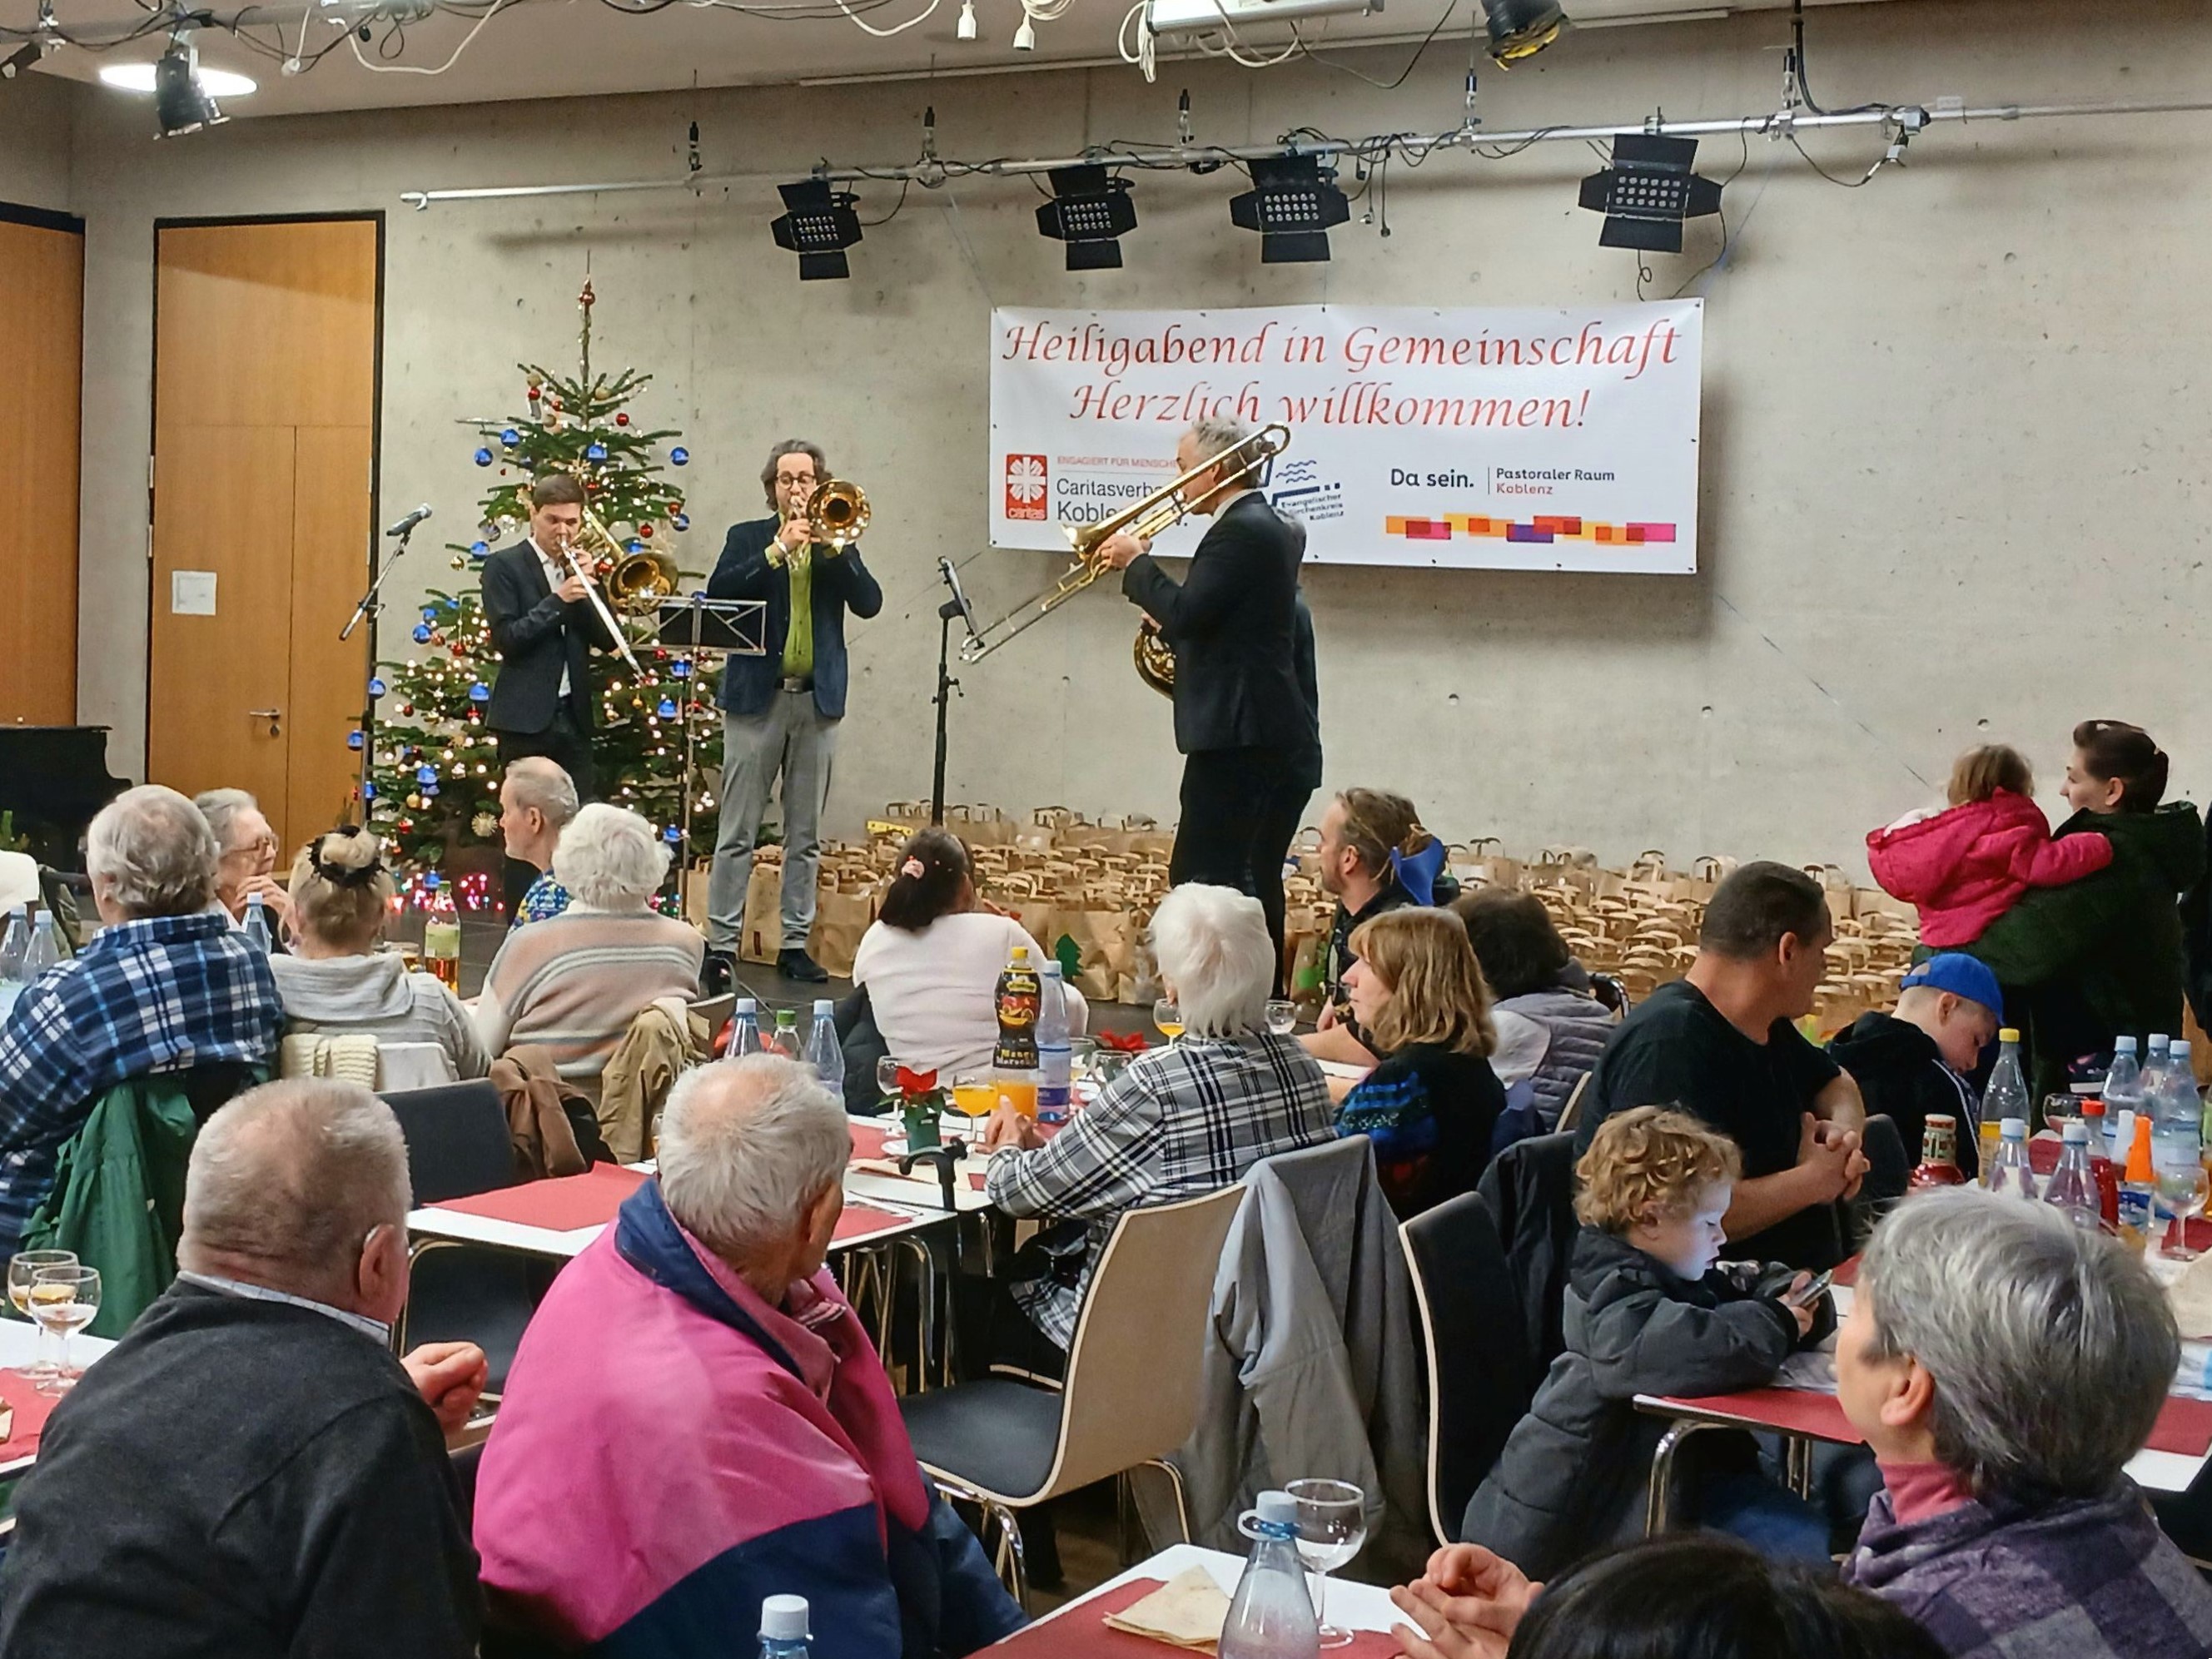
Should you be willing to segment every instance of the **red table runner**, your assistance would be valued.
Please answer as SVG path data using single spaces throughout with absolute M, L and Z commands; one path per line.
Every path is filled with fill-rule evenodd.
M 868 1205 L 848 1200 L 832 1236 L 839 1241 L 865 1237 L 893 1227 L 908 1224 L 915 1218 Z
M 0 1398 L 14 1409 L 9 1437 L 0 1446 L 0 1462 L 10 1462 L 35 1454 L 46 1422 L 62 1397 L 39 1394 L 34 1381 L 17 1369 L 0 1370 Z
M 1770 1388 L 1722 1395 L 1668 1401 L 1702 1412 L 1747 1419 L 1765 1427 L 1844 1443 L 1863 1443 L 1863 1437 L 1849 1421 L 1835 1395 L 1814 1390 Z M 2169 1395 L 2146 1443 L 2148 1449 L 2201 1458 L 2212 1449 L 2212 1401 Z
M 1162 1659 L 1167 1655 L 1188 1651 L 1163 1642 L 1109 1627 L 1103 1622 L 1108 1614 L 1121 1612 L 1162 1587 L 1162 1580 L 1141 1577 L 1085 1601 L 1053 1618 L 1031 1626 L 986 1649 L 984 1652 L 1063 1659 Z M 1403 1650 L 1395 1638 L 1380 1632 L 1356 1632 L 1350 1644 L 1327 1651 L 1354 1659 L 1397 1659 Z
M 447 1200 L 435 1207 L 556 1231 L 567 1231 L 612 1223 L 622 1203 L 650 1177 L 617 1164 L 601 1164 L 580 1175 L 538 1181 L 468 1197 Z

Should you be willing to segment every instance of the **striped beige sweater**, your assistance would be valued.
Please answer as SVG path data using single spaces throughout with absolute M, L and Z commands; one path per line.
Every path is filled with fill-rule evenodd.
M 685 922 L 649 913 L 610 913 L 573 905 L 561 915 L 510 931 L 488 972 L 475 1016 L 486 1049 L 495 1057 L 512 1046 L 538 1046 L 548 1049 L 560 1075 L 595 1091 L 599 1074 L 633 1019 L 658 996 L 696 997 L 703 951 L 702 937 Z

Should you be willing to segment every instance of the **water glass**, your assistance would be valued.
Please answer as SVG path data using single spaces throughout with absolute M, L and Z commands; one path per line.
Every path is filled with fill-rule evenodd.
M 897 1103 L 901 1098 L 897 1075 L 901 1064 L 893 1057 L 886 1055 L 877 1060 L 875 1069 L 875 1079 L 880 1098 L 888 1103 Z
M 1297 1004 L 1289 999 L 1278 999 L 1267 1001 L 1265 1006 L 1266 1028 L 1269 1034 L 1279 1036 L 1291 1035 L 1297 1025 Z
M 82 1370 L 69 1364 L 70 1337 L 93 1322 L 100 1304 L 100 1277 L 97 1270 L 79 1265 L 41 1267 L 35 1272 L 29 1291 L 28 1307 L 33 1319 L 59 1339 L 59 1358 L 55 1374 L 37 1384 L 40 1394 L 61 1395 L 73 1388 Z
M 2187 1221 L 2204 1211 L 2208 1198 L 2208 1176 L 2201 1158 L 2183 1169 L 2160 1168 L 2155 1171 L 2156 1211 L 2161 1224 L 2155 1229 L 2159 1244 L 2155 1253 L 2174 1262 L 2193 1261 L 2199 1253 L 2187 1247 Z
M 74 1252 L 57 1249 L 39 1249 L 17 1253 L 8 1263 L 7 1280 L 9 1301 L 19 1316 L 29 1321 L 29 1298 L 31 1284 L 40 1268 L 75 1267 L 79 1260 Z M 47 1357 L 47 1333 L 44 1325 L 38 1325 L 35 1346 L 36 1356 L 31 1364 L 22 1368 L 25 1375 L 39 1381 L 55 1376 L 58 1370 L 55 1361 Z
M 1298 1532 L 1297 1547 L 1304 1564 L 1316 1575 L 1314 1609 L 1320 1624 L 1321 1646 L 1325 1649 L 1348 1646 L 1353 1639 L 1352 1632 L 1329 1625 L 1325 1615 L 1328 1574 L 1350 1562 L 1364 1545 L 1367 1534 L 1364 1492 L 1352 1483 L 1325 1479 L 1307 1479 L 1290 1482 L 1285 1489 L 1297 1504 Z

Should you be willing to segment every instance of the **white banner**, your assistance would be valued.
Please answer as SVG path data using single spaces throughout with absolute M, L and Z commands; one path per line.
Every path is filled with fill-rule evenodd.
M 1176 440 L 1194 420 L 1212 414 L 1289 427 L 1291 439 L 1268 484 L 1269 496 L 1310 526 L 1309 558 L 1348 563 L 1685 574 L 1695 571 L 1702 301 L 1570 309 L 1456 309 L 1314 306 L 1187 312 L 994 311 L 990 380 L 992 541 L 1001 547 L 1066 550 L 1061 526 L 1098 521 L 1172 479 Z M 1203 526 L 1187 525 L 1163 539 L 1161 552 L 1188 556 Z

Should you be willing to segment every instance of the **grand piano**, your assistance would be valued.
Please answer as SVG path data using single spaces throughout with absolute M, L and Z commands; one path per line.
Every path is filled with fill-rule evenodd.
M 0 814 L 7 814 L 15 836 L 40 862 L 53 869 L 78 872 L 83 869 L 81 842 L 92 817 L 130 784 L 109 774 L 106 756 L 106 726 L 40 726 L 0 724 Z

